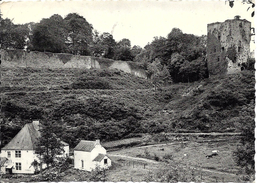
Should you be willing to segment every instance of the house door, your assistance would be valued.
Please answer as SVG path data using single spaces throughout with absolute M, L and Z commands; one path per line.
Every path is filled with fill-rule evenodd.
M 84 167 L 84 162 L 85 161 L 81 160 L 81 164 L 82 170 Z
M 6 168 L 6 174 L 12 174 L 12 168 Z

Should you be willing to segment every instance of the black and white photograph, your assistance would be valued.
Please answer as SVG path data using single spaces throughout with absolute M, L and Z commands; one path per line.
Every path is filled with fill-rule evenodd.
M 161 182 L 255 182 L 255 0 L 27 0 L 1 0 L 0 5 L 0 107 L 0 182 Z

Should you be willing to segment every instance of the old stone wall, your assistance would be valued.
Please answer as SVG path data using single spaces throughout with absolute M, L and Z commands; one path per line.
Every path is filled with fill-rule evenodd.
M 251 28 L 251 23 L 248 21 L 239 19 L 239 17 L 234 17 L 236 18 L 231 20 L 227 20 L 221 23 L 220 22 L 208 24 L 207 29 L 208 34 L 207 37 L 207 59 L 208 67 L 210 75 L 223 74 L 228 74 L 238 72 L 242 69 L 242 63 L 246 62 L 250 55 Z
M 2 58 L 2 66 L 7 68 L 18 67 L 46 68 L 56 69 L 59 68 L 77 68 L 84 69 L 82 68 L 88 69 L 92 68 L 101 69 L 118 69 L 123 71 L 143 78 L 147 78 L 146 72 L 141 66 L 134 62 L 117 61 L 109 59 L 87 56 L 74 55 L 70 54 L 62 53 L 38 52 L 36 51 L 26 52 L 22 50 L 0 50 Z

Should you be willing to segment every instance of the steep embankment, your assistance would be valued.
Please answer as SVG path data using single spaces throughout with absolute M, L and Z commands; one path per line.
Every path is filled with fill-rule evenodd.
M 204 81 L 189 84 L 179 88 L 176 97 L 171 99 L 159 113 L 155 114 L 152 118 L 154 120 L 148 120 L 147 123 L 149 127 L 154 127 L 152 131 L 175 131 L 208 132 L 212 131 L 231 132 L 237 131 L 238 125 L 242 122 L 242 118 L 250 117 L 254 119 L 254 109 L 255 91 L 254 87 L 255 83 L 254 72 L 246 71 L 238 74 L 215 77 L 203 80 Z
M 192 132 L 229 131 L 237 131 L 237 126 L 243 114 L 239 111 L 246 108 L 249 111 L 253 110 L 254 104 L 254 73 L 246 71 L 239 74 L 207 79 L 200 82 L 180 84 L 175 84 L 154 90 L 150 81 L 116 70 L 91 70 L 59 69 L 55 70 L 47 69 L 3 69 L 3 81 L 4 87 L 1 88 L 3 120 L 2 130 L 2 135 L 6 140 L 3 145 L 13 136 L 17 133 L 17 129 L 33 119 L 41 119 L 45 116 L 49 116 L 48 120 L 55 120 L 57 125 L 56 133 L 73 147 L 81 139 L 93 139 L 98 138 L 107 141 L 129 137 L 136 136 L 141 133 L 173 132 L 188 131 Z M 14 123 L 18 126 L 16 128 L 12 127 Z

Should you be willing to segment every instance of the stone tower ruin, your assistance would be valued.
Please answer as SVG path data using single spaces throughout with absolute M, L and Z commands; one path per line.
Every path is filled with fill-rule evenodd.
M 220 22 L 212 23 L 207 25 L 207 61 L 209 73 L 210 75 L 225 74 L 229 74 L 239 72 L 244 69 L 244 63 L 246 63 L 248 58 L 250 55 L 251 28 L 251 23 L 244 19 L 240 19 L 240 16 L 235 16 L 235 18 L 221 23 Z

